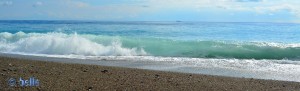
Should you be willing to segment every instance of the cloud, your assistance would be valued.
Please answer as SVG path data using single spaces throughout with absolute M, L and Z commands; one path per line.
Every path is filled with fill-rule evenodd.
M 0 5 L 3 6 L 9 6 L 13 5 L 13 2 L 11 1 L 3 1 L 1 2 L 0 0 Z
M 72 1 L 74 2 L 69 2 L 69 4 L 76 6 L 74 7 L 85 8 L 83 7 L 87 7 L 91 6 L 87 3 L 82 2 L 78 1 Z
M 254 7 L 255 10 L 259 13 L 263 13 L 270 12 L 272 13 L 282 11 L 287 11 L 299 17 L 300 17 L 300 7 L 299 5 L 289 4 L 285 3 L 287 4 L 282 4 L 270 6 L 262 6 Z
M 262 2 L 264 0 L 233 0 L 236 2 Z
M 198 11 L 212 9 L 221 9 L 224 11 L 243 12 L 250 12 L 260 14 L 264 14 L 268 15 L 271 14 L 275 14 L 282 11 L 289 12 L 290 15 L 300 17 L 300 1 L 292 0 L 149 0 L 141 4 L 146 5 L 147 5 L 149 10 L 156 11 L 165 11 L 177 9 L 185 9 L 189 10 Z
M 171 15 L 171 13 L 177 13 L 192 12 L 192 16 L 211 15 L 219 12 L 236 14 L 236 16 L 248 16 L 244 14 L 251 14 L 260 16 L 271 15 L 275 16 L 280 13 L 285 13 L 281 15 L 286 15 L 286 17 L 291 17 L 300 16 L 300 1 L 296 0 L 121 0 L 117 1 L 95 0 L 38 0 L 20 1 L 16 2 L 13 0 L 0 0 L 0 6 L 7 6 L 16 7 L 19 9 L 23 9 L 13 12 L 17 15 L 23 15 L 27 14 L 28 18 L 30 15 L 35 16 L 39 13 L 44 17 L 50 17 L 56 19 L 105 19 L 110 20 L 114 19 L 118 20 L 125 19 L 129 19 L 137 17 L 158 17 L 154 15 L 163 14 L 170 14 L 170 17 L 178 15 L 176 14 Z M 30 10 L 30 8 L 35 7 L 40 7 L 42 6 L 46 6 L 39 9 Z M 17 8 L 11 8 L 11 12 L 12 11 Z M 8 11 L 3 8 L 3 12 Z
M 68 0 L 55 0 L 57 1 L 47 2 L 50 3 L 49 5 L 55 4 L 55 7 L 50 7 L 52 8 L 44 7 L 49 9 L 44 13 L 48 15 L 47 16 L 56 18 L 67 19 L 102 19 L 100 20 L 109 19 L 124 19 L 138 16 L 138 14 L 141 14 L 142 10 L 143 9 L 148 8 L 147 6 L 130 4 L 126 3 L 110 4 L 98 4 L 103 2 L 100 2 L 102 1 L 95 3 L 91 3 L 90 1 Z
M 32 5 L 34 7 L 42 6 L 43 4 L 43 2 L 37 2 Z

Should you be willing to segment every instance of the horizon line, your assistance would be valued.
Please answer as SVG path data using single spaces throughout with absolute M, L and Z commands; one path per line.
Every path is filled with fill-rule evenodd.
M 299 24 L 300 22 L 268 22 L 266 21 L 262 22 L 246 21 L 193 21 L 177 20 L 170 20 L 166 21 L 160 20 L 162 21 L 158 20 L 154 20 L 150 21 L 149 19 L 149 21 L 145 20 L 140 21 L 136 20 L 131 20 L 133 21 L 129 20 L 74 20 L 76 19 L 72 20 L 66 20 L 62 19 L 60 20 L 56 19 L 50 20 L 50 19 L 48 20 L 44 19 L 46 20 L 40 19 L 42 20 L 34 19 L 10 19 L 12 20 L 6 19 L 4 20 L 0 19 L 0 21 L 76 21 L 81 22 L 79 21 L 85 22 L 83 21 L 90 22 L 179 22 L 177 23 L 184 22 L 201 22 L 206 23 L 204 22 L 211 23 L 295 23 Z

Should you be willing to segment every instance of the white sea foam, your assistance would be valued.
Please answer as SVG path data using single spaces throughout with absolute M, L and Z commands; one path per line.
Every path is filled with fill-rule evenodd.
M 145 55 L 147 54 L 144 50 L 140 48 L 139 50 L 136 48 L 126 48 L 122 47 L 122 43 L 120 41 L 116 40 L 105 46 L 103 44 L 97 43 L 80 36 L 75 33 L 75 34 L 53 33 L 47 33 L 43 34 L 37 33 L 32 33 L 26 34 L 22 32 L 19 32 L 15 34 L 13 34 L 5 32 L 6 33 L 0 33 L 0 39 L 1 37 L 0 44 L 0 51 L 3 52 L 16 52 L 36 54 L 51 54 L 66 55 L 73 54 L 77 55 L 98 56 L 130 56 L 141 55 Z
M 279 47 L 280 48 L 294 48 L 298 47 L 299 48 L 300 47 L 300 43 L 292 43 L 288 44 L 282 43 L 268 42 L 254 42 L 256 45 L 263 46 Z
M 145 62 L 146 65 L 148 62 L 152 62 L 156 63 L 160 65 L 169 65 L 169 66 L 159 67 L 156 66 L 148 68 L 146 67 L 144 68 L 149 69 L 163 70 L 164 68 L 165 67 L 169 70 L 177 71 L 181 72 L 181 68 L 189 68 L 183 72 L 196 73 L 203 73 L 217 75 L 233 76 L 238 77 L 256 78 L 263 79 L 285 80 L 286 81 L 295 81 L 300 82 L 300 62 L 298 61 L 284 60 L 276 60 L 264 59 L 260 60 L 250 59 L 217 59 L 197 58 L 193 58 L 171 57 L 164 57 L 142 56 L 121 56 L 117 57 L 113 56 L 103 56 L 99 57 L 86 57 L 86 59 L 103 60 L 103 59 L 108 60 L 123 61 L 125 60 L 139 62 Z M 171 66 L 176 66 L 171 69 L 170 65 L 171 63 L 172 64 Z M 213 69 L 219 69 L 218 71 L 214 71 Z M 207 69 L 204 72 L 203 69 Z M 192 69 L 198 69 L 196 70 L 192 71 L 194 70 Z M 222 70 L 221 72 L 219 71 Z

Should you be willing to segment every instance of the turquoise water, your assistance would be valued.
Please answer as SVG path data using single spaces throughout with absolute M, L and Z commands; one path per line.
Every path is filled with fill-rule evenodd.
M 89 21 L 0 21 L 0 51 L 1 53 L 26 55 L 48 57 L 79 59 L 90 59 L 88 60 L 81 60 L 74 61 L 75 63 L 94 64 L 130 67 L 146 69 L 171 71 L 182 72 L 207 74 L 240 77 L 246 77 L 264 79 L 270 79 L 292 81 L 300 82 L 300 24 L 288 23 L 242 23 L 200 22 L 111 22 Z M 88 61 L 90 60 L 98 60 L 96 61 Z
M 300 55 L 300 24 L 286 23 L 228 23 L 192 22 L 108 22 L 86 21 L 0 21 L 0 36 L 2 44 L 0 48 L 2 51 L 9 52 L 21 52 L 28 53 L 55 54 L 66 55 L 70 54 L 85 55 L 99 56 L 120 55 L 133 55 L 138 56 L 145 55 L 169 57 L 180 57 L 203 58 L 226 58 L 249 59 L 290 59 L 292 60 L 299 59 Z M 100 44 L 95 46 L 108 47 L 120 46 L 120 50 L 111 48 L 105 49 L 98 48 L 100 49 L 98 51 L 106 50 L 107 52 L 95 52 L 91 49 L 85 48 L 93 45 L 93 43 Z M 63 45 L 65 42 L 73 40 L 73 42 L 69 45 Z M 17 48 L 12 48 L 6 45 L 15 45 Z M 75 32 L 79 40 L 74 40 Z M 23 40 L 24 44 L 17 44 L 22 40 Z M 28 40 L 36 45 L 29 44 Z M 40 37 L 43 41 L 35 39 Z M 64 49 L 69 47 L 74 49 Z M 86 44 L 77 44 L 81 42 Z M 27 44 L 27 48 L 23 47 Z

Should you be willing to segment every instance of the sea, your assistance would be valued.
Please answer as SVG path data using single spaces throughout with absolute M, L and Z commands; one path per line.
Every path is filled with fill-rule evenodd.
M 99 65 L 114 66 L 176 72 L 216 75 L 224 76 L 276 80 L 291 81 L 300 82 L 300 24 L 294 23 L 247 22 L 203 22 L 181 21 L 91 21 L 69 20 L 0 20 L 0 53 L 7 54 L 25 56 L 28 58 L 41 57 L 57 59 L 61 58 L 60 62 L 90 64 Z

